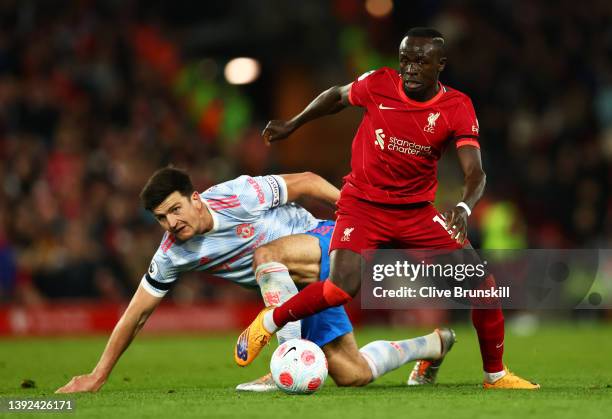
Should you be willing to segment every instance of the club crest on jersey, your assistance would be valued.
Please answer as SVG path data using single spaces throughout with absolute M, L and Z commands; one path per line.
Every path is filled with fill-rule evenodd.
M 343 237 L 341 239 L 342 242 L 346 242 L 350 241 L 350 236 L 353 231 L 354 231 L 354 227 L 349 227 L 351 228 L 345 228 L 343 233 Z
M 430 133 L 434 133 L 435 129 L 436 122 L 440 115 L 440 111 L 436 113 L 430 113 L 427 120 L 428 120 L 428 124 L 424 127 L 424 131 Z
M 253 236 L 255 231 L 254 227 L 250 224 L 244 223 L 246 224 L 241 224 L 236 227 L 236 233 L 238 237 L 245 239 L 247 239 Z
M 375 145 L 377 145 L 382 150 L 386 149 L 385 148 L 385 141 L 384 143 L 385 135 L 382 129 L 376 129 L 375 132 L 376 139 L 375 140 Z

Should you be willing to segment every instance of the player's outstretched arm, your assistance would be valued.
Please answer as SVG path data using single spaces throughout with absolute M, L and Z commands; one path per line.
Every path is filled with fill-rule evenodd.
M 482 166 L 480 149 L 472 146 L 464 146 L 457 149 L 458 156 L 461 167 L 464 174 L 464 184 L 462 201 L 472 210 L 483 195 L 486 182 L 486 176 Z M 454 229 L 453 237 L 460 243 L 463 243 L 467 236 L 467 220 L 468 214 L 466 209 L 460 206 L 457 206 L 444 214 L 447 226 Z
M 342 86 L 334 86 L 326 90 L 319 95 L 300 113 L 288 121 L 280 120 L 270 120 L 261 133 L 267 146 L 272 142 L 284 139 L 301 126 L 310 121 L 326 115 L 334 114 L 347 107 L 350 103 L 348 98 L 350 89 L 352 83 Z
M 339 189 L 317 174 L 310 172 L 303 172 L 305 173 L 285 174 L 281 175 L 285 181 L 287 186 L 288 201 L 295 201 L 302 197 L 311 197 L 322 201 L 334 206 L 340 197 L 340 193 Z
M 133 297 L 128 307 L 115 327 L 109 339 L 102 355 L 96 366 L 92 372 L 88 374 L 73 377 L 67 384 L 57 390 L 55 393 L 96 392 L 103 386 L 115 365 L 124 351 L 125 351 L 138 332 L 144 325 L 149 317 L 158 305 L 162 298 L 153 296 L 149 293 L 140 285 Z

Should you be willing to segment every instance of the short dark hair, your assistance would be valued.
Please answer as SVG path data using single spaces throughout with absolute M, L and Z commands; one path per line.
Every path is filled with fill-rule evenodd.
M 443 51 L 445 46 L 445 41 L 444 37 L 441 32 L 433 28 L 427 27 L 415 27 L 408 30 L 404 36 L 404 37 L 410 37 L 431 38 L 436 45 Z
M 193 193 L 194 189 L 192 182 L 189 176 L 185 171 L 169 166 L 158 170 L 150 177 L 140 194 L 141 203 L 145 209 L 151 212 L 165 200 L 168 196 L 177 191 L 182 195 L 188 197 Z

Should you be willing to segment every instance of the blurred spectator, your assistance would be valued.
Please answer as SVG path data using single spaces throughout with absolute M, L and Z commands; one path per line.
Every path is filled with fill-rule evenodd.
M 171 162 L 190 170 L 199 189 L 238 175 L 314 169 L 338 184 L 348 167 L 348 150 L 355 121 L 350 114 L 316 125 L 297 140 L 269 150 L 258 144 L 258 133 L 267 119 L 281 117 L 306 104 L 319 89 L 332 83 L 346 83 L 374 65 L 395 65 L 397 45 L 408 26 L 434 25 L 447 35 L 449 62 L 442 81 L 471 94 L 479 116 L 485 169 L 488 175 L 487 204 L 490 212 L 480 216 L 484 223 L 471 225 L 471 235 L 487 245 L 521 247 L 610 247 L 612 243 L 612 201 L 610 194 L 612 144 L 612 10 L 606 1 L 594 1 L 589 8 L 575 8 L 575 1 L 514 2 L 396 1 L 392 15 L 373 19 L 358 0 L 294 2 L 255 1 L 167 5 L 163 2 L 42 2 L 13 0 L 0 4 L 0 301 L 39 302 L 45 298 L 126 298 L 138 283 L 162 235 L 154 220 L 139 208 L 138 191 L 154 170 Z M 262 80 L 239 88 L 223 81 L 220 68 L 228 57 L 253 54 L 263 63 Z M 441 169 L 441 205 L 456 201 L 458 195 L 456 171 Z M 213 298 L 226 293 L 196 285 L 191 278 L 176 294 L 190 300 L 197 294 Z M 445 159 L 442 166 L 457 165 L 452 159 Z M 326 150 L 319 158 L 311 150 Z M 496 234 L 510 234 L 501 240 Z

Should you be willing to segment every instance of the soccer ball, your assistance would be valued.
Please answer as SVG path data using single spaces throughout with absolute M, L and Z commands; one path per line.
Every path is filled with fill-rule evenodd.
M 270 369 L 274 380 L 278 388 L 287 393 L 292 394 L 310 394 L 315 392 L 323 385 L 328 373 L 328 367 L 326 358 L 323 352 L 317 345 L 310 341 L 303 339 L 293 339 L 285 342 L 276 349 L 272 356 L 270 364 Z

